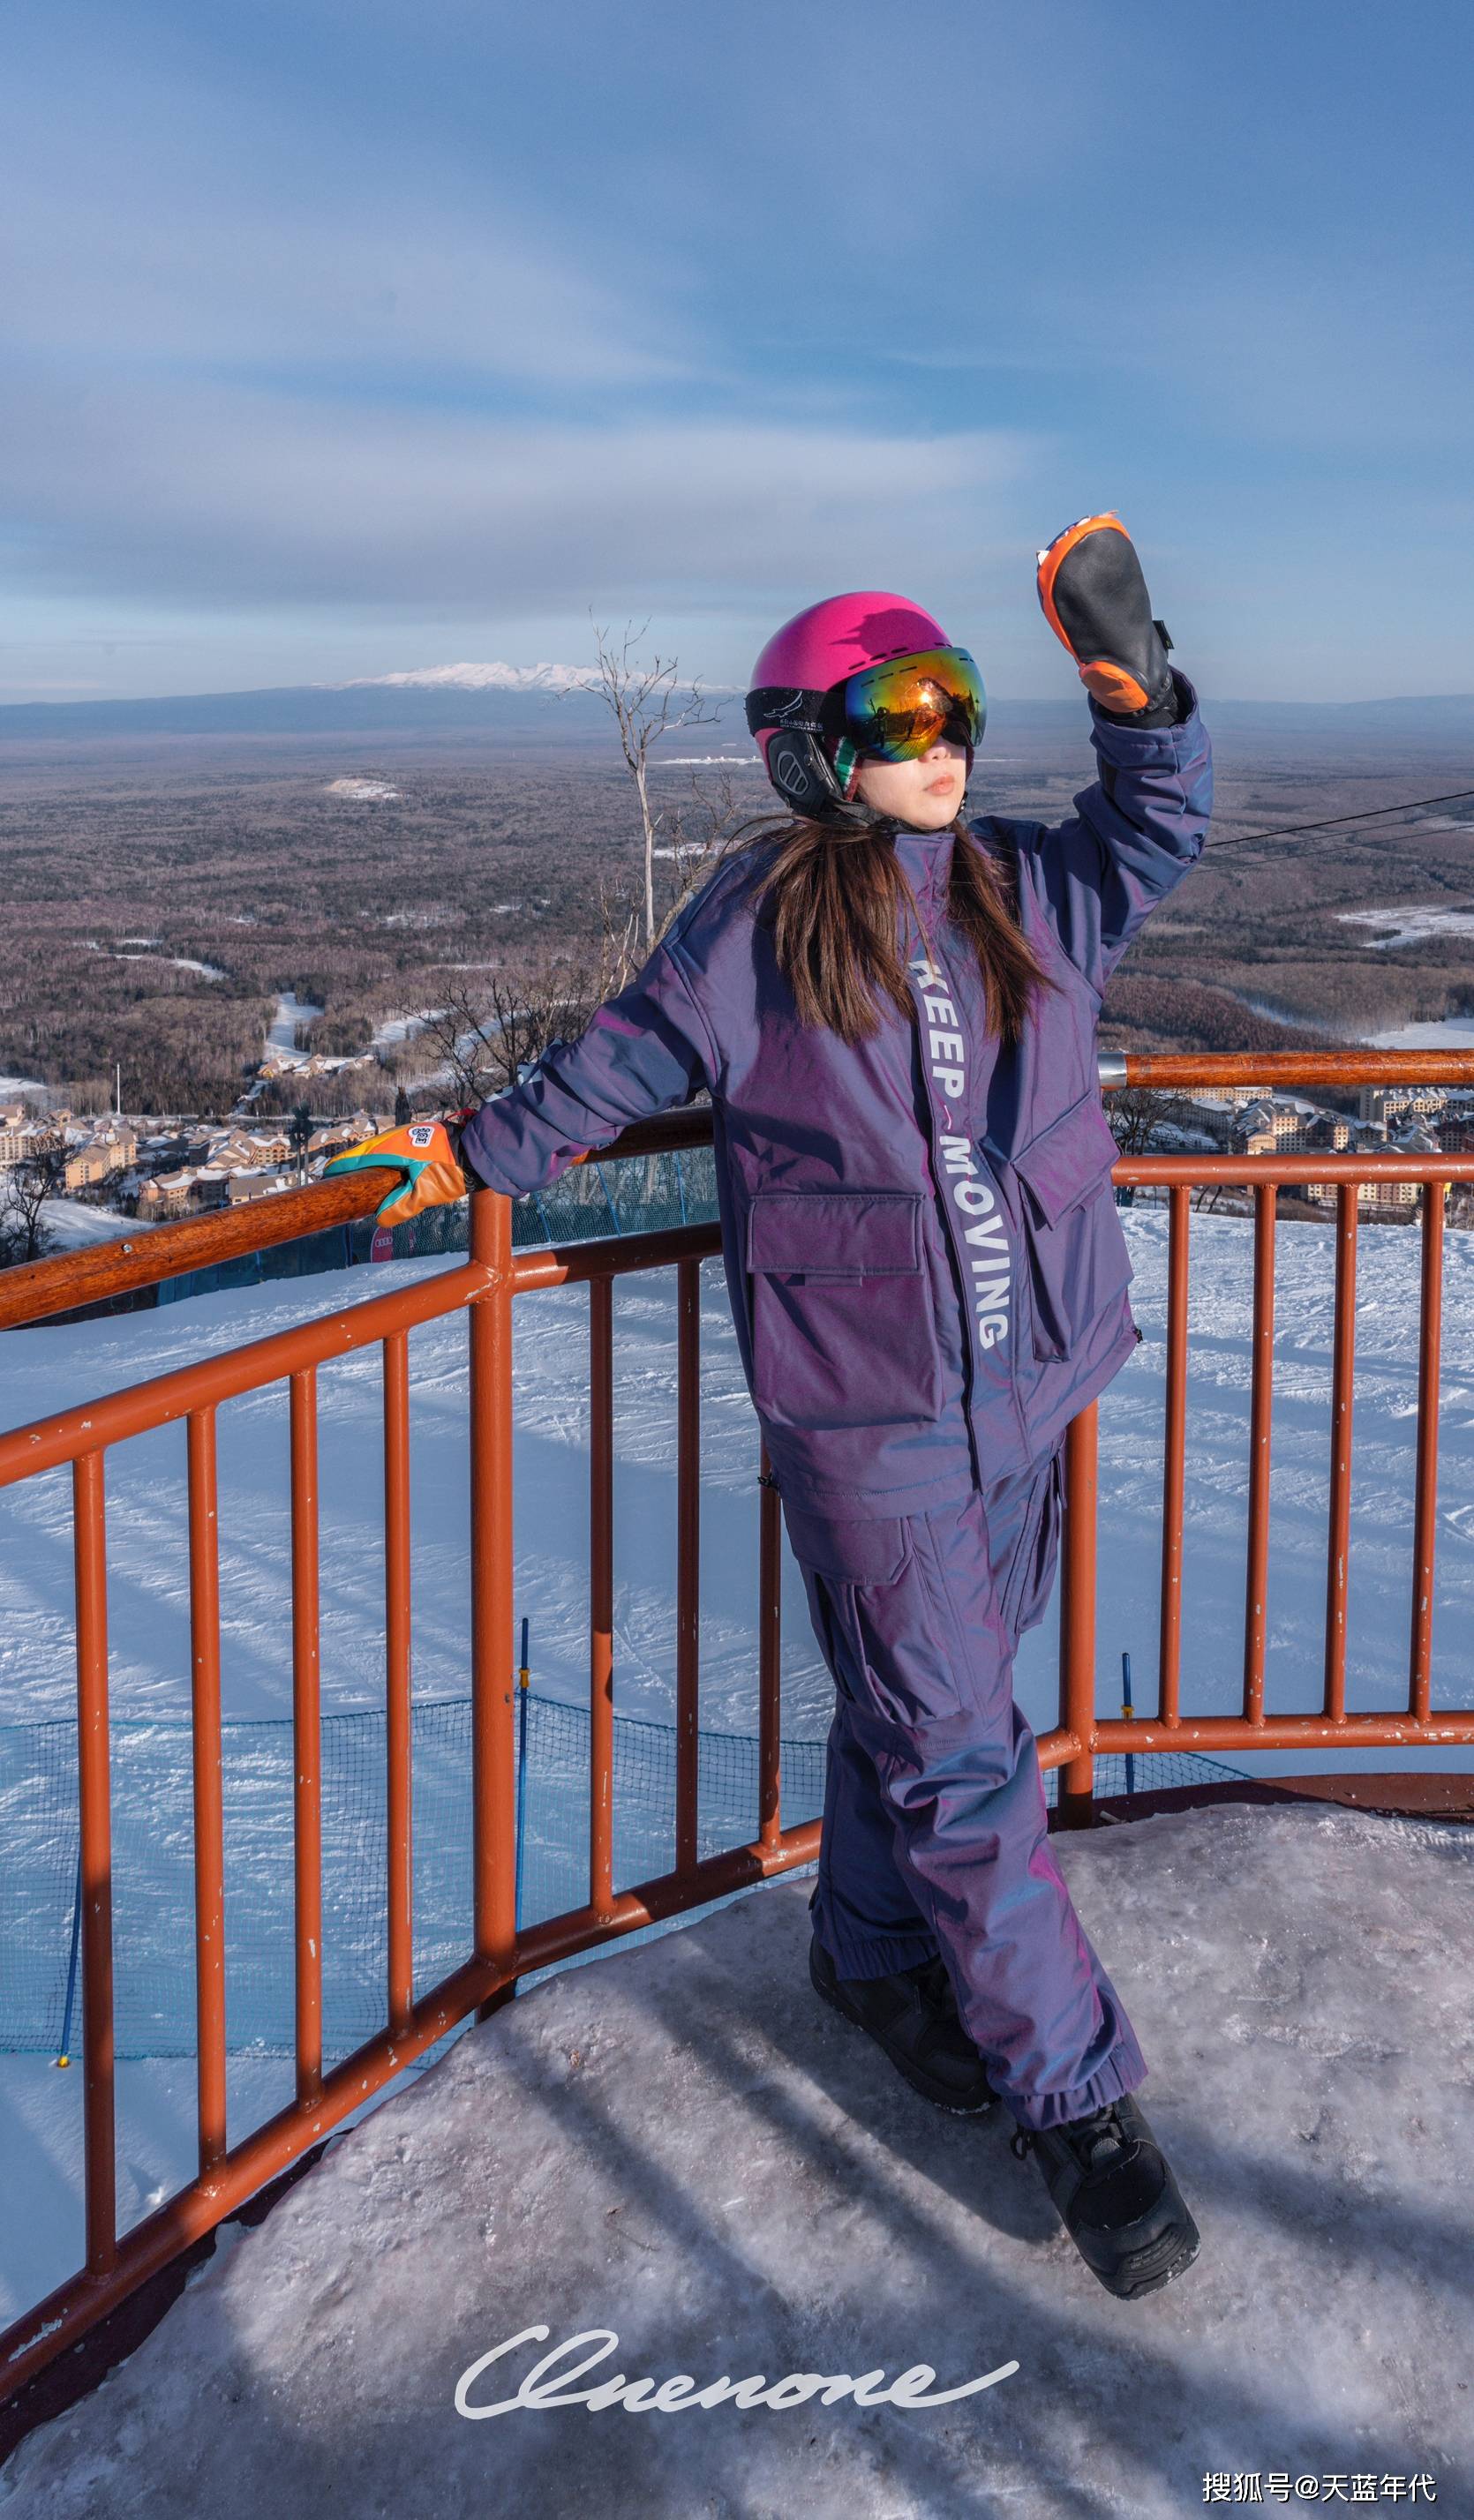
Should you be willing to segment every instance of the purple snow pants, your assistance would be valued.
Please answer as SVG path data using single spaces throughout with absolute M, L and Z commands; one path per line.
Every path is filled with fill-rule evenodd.
M 1019 2124 L 1041 2129 L 1086 2113 L 1139 2085 L 1147 2069 L 1126 2012 L 1081 1925 L 1049 1847 L 1041 1778 L 1033 1731 L 1012 1698 L 1011 1668 L 1019 1634 L 1041 1618 L 1055 1570 L 1062 1514 L 1061 1455 L 929 1512 L 883 1520 L 841 1519 L 784 1507 L 817 1639 L 836 1687 L 817 1881 L 810 1902 L 815 1930 L 843 1977 L 882 1975 L 943 1953 L 963 2025 L 985 2058 L 993 2087 Z

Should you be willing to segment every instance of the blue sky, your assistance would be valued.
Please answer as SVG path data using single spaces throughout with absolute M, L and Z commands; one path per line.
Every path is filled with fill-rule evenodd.
M 23 3 L 9 15 L 0 129 L 4 230 L 0 698 L 149 694 L 338 679 L 468 659 L 587 661 L 591 620 L 651 619 L 651 639 L 710 679 L 742 682 L 765 633 L 805 602 L 847 586 L 887 585 L 928 604 L 1006 696 L 1062 696 L 1072 673 L 1034 599 L 1033 551 L 1076 515 L 1115 506 L 1138 540 L 1154 595 L 1204 696 L 1345 698 L 1474 689 L 1474 189 L 1469 180 L 1470 13 L 1440 0 L 1232 0 L 933 2 L 746 0 L 735 10 L 464 0 Z

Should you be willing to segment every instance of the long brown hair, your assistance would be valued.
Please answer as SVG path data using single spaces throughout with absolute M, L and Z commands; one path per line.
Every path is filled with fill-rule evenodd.
M 891 827 L 881 822 L 854 831 L 791 817 L 743 839 L 747 851 L 777 844 L 756 891 L 760 917 L 771 928 L 778 965 L 794 993 L 801 1021 L 827 1026 L 852 1045 L 874 1035 L 880 1022 L 877 999 L 888 999 L 908 1017 L 915 1004 L 897 939 L 900 907 L 906 902 L 922 925 L 910 885 L 896 856 Z M 1011 886 L 1001 866 L 972 835 L 959 815 L 953 826 L 946 913 L 973 950 L 983 986 L 989 1026 L 1007 1044 L 1019 1039 L 1036 990 L 1054 986 L 1019 926 Z

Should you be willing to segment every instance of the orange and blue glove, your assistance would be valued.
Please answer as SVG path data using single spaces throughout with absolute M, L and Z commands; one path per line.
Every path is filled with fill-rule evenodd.
M 416 1120 L 361 1143 L 334 1157 L 325 1168 L 325 1179 L 378 1167 L 396 1168 L 402 1176 L 400 1186 L 389 1192 L 376 1210 L 377 1221 L 391 1227 L 402 1224 L 424 1209 L 460 1200 L 470 1187 L 459 1160 L 459 1123 L 468 1115 L 463 1112 L 445 1120 Z
M 1137 554 L 1119 518 L 1111 511 L 1074 522 L 1037 555 L 1037 590 L 1046 620 L 1077 662 L 1082 682 L 1101 708 L 1143 726 L 1170 725 L 1177 713 L 1175 689 L 1168 657 L 1172 643 L 1164 623 L 1152 616 L 1149 597 Z

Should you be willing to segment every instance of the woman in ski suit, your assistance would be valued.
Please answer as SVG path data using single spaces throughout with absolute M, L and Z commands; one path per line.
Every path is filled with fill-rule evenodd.
M 1199 2234 L 1132 2093 L 1147 2069 L 1122 2002 L 1080 1924 L 1050 1850 L 1035 1736 L 1011 1695 L 1017 1637 L 1041 1616 L 1056 1565 L 1065 1426 L 1134 1352 L 1128 1254 L 1111 1189 L 1114 1144 L 1100 1102 L 1094 1039 L 1103 987 L 1135 930 L 1199 855 L 1211 803 L 1210 750 L 1190 683 L 1171 668 L 1131 544 L 1107 516 L 1072 526 L 1040 557 L 1039 597 L 1087 684 L 1099 775 L 1058 828 L 958 813 L 985 709 L 976 669 L 927 613 L 891 595 L 837 597 L 786 624 L 759 657 L 747 713 L 791 822 L 732 854 L 671 923 L 636 979 L 517 1086 L 466 1118 L 448 1146 L 424 1124 L 354 1151 L 353 1162 L 402 1160 L 412 1185 L 382 1211 L 396 1217 L 474 1179 L 512 1195 L 532 1192 L 631 1123 L 710 1090 L 723 1253 L 737 1340 L 821 1649 L 836 1686 L 810 1965 L 816 1991 L 870 2033 L 918 2091 L 966 2113 L 1002 2098 L 1087 2264 L 1123 2297 L 1153 2289 L 1191 2261 Z

